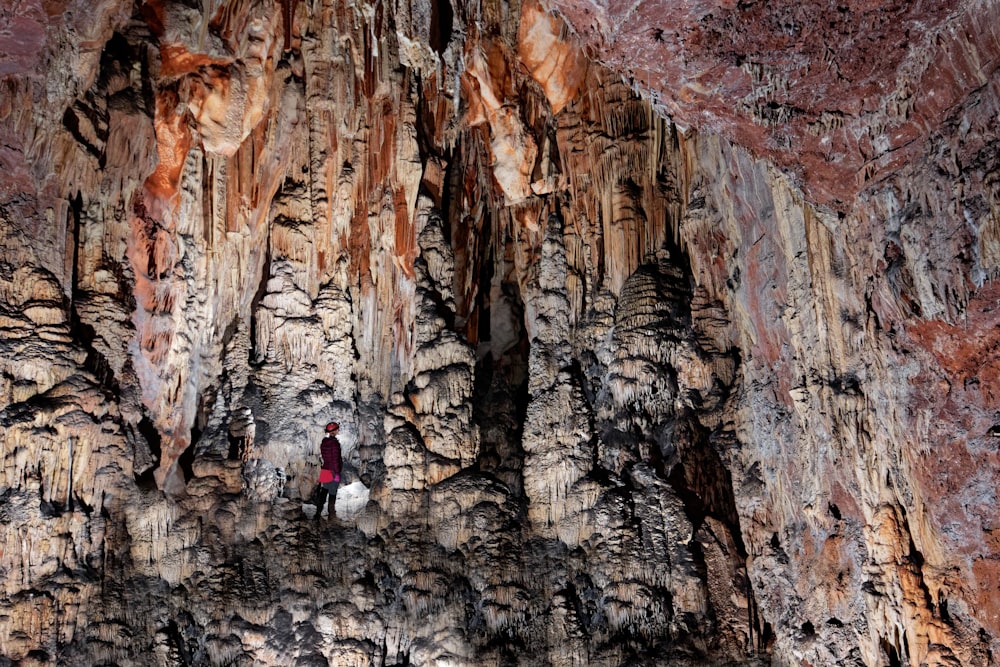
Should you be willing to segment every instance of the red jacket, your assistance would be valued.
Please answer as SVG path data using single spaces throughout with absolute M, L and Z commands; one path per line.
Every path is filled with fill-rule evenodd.
M 340 474 L 342 467 L 342 459 L 340 443 L 335 436 L 329 435 L 323 439 L 321 444 L 322 468 L 332 471 L 335 476 Z

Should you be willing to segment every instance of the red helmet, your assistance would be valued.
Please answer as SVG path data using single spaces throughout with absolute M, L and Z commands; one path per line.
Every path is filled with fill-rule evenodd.
M 339 430 L 339 424 L 336 422 L 331 422 L 326 425 L 325 430 L 328 433 L 333 432 Z

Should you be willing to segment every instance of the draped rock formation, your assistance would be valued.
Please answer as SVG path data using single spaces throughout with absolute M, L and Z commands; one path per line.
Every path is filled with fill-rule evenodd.
M 1000 659 L 1000 389 L 1000 133 L 1000 3 L 808 2 L 478 2 L 351 0 L 22 0 L 0 10 L 0 665 L 996 665 Z M 335 517 L 317 521 L 307 501 L 315 485 L 323 424 L 338 420 L 345 465 Z

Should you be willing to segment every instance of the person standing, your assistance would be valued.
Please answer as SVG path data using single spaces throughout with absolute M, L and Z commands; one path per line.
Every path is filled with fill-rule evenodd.
M 321 444 L 321 452 L 322 464 L 319 479 L 318 499 L 315 518 L 320 519 L 324 509 L 329 499 L 329 516 L 335 516 L 335 506 L 337 490 L 339 485 L 342 466 L 342 459 L 341 448 L 337 435 L 340 425 L 336 422 L 329 422 L 325 428 L 325 435 Z

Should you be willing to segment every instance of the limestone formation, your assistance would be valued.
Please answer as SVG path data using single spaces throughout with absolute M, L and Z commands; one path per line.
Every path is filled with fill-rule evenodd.
M 345 0 L 18 0 L 0 15 L 0 665 L 996 665 L 1000 659 L 1000 390 L 1000 134 L 1000 1 L 819 3 L 815 2 L 480 2 Z M 337 420 L 345 463 L 334 517 L 313 516 L 323 425 Z

